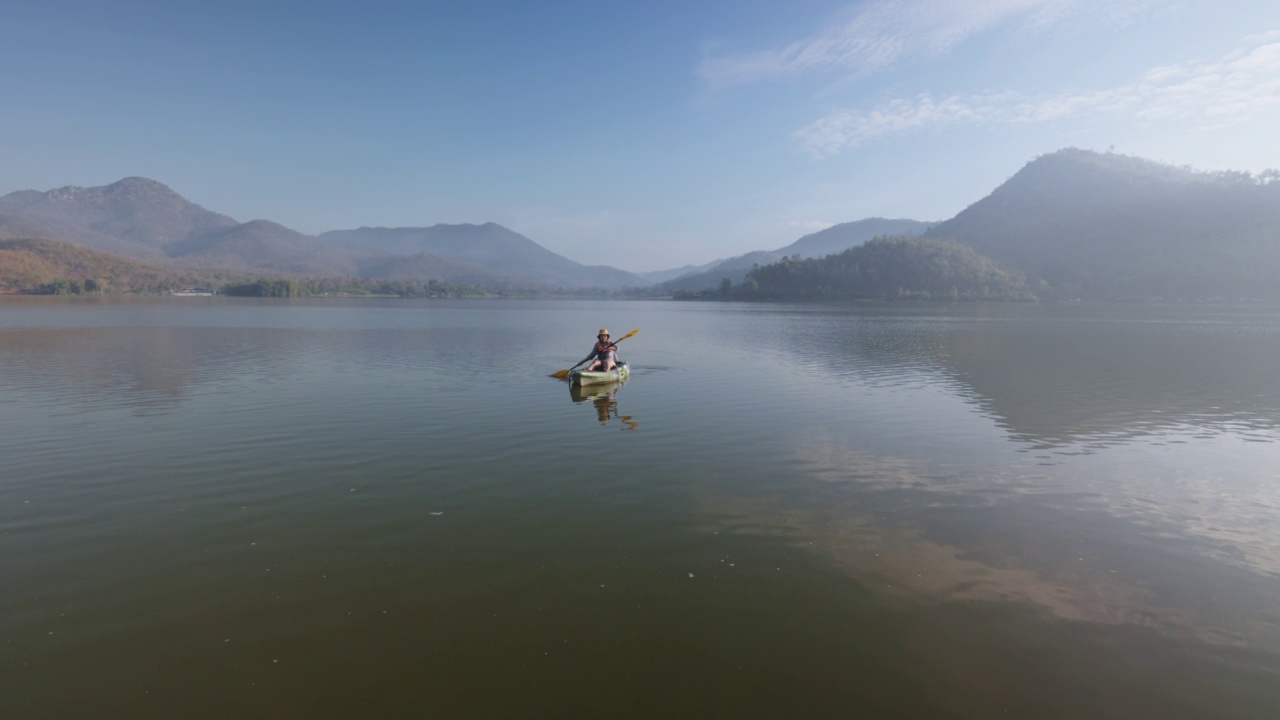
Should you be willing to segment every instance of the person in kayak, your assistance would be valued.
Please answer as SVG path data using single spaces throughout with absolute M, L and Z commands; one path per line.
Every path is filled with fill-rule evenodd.
M 597 341 L 589 355 L 578 364 L 594 359 L 593 363 L 586 368 L 586 371 L 610 371 L 615 369 L 617 364 L 616 345 L 610 341 L 610 332 L 603 328 L 598 332 Z

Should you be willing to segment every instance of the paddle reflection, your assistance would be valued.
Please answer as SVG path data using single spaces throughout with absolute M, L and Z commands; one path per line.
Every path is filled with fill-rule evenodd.
M 630 415 L 623 416 L 618 412 L 617 393 L 625 383 L 621 382 L 612 383 L 583 386 L 575 384 L 570 384 L 570 392 L 571 400 L 575 403 L 590 401 L 596 410 L 597 418 L 601 425 L 607 425 L 612 418 L 618 420 L 626 430 L 636 430 L 639 424 L 634 421 Z

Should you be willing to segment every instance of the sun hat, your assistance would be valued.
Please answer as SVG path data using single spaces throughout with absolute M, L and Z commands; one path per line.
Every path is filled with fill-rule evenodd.
M 609 336 L 610 334 L 608 330 L 602 327 L 598 333 L 598 337 L 603 336 Z

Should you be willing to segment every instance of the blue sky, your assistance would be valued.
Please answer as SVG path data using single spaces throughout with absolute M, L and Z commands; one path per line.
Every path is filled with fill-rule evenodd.
M 1182 0 L 873 0 L 865 2 L 421 2 L 42 2 L 7 7 L 0 29 L 0 192 L 106 184 L 133 174 L 159 180 L 196 203 L 243 221 L 264 217 L 308 233 L 370 225 L 398 226 L 495 221 L 577 261 L 644 272 L 777 247 L 827 225 L 875 216 L 944 220 L 985 195 L 1036 156 L 1069 146 L 1121 152 L 1206 170 L 1280 168 L 1280 1 Z

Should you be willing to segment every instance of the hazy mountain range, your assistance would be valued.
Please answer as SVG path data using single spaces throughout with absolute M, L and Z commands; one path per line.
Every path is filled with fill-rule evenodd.
M 1201 172 L 1124 155 L 1069 149 L 1038 157 L 988 195 L 954 217 L 929 229 L 927 237 L 952 239 L 1055 289 L 1058 295 L 1105 298 L 1280 298 L 1280 173 L 1270 170 L 1257 177 L 1241 172 Z
M 264 219 L 243 223 L 190 202 L 160 182 L 133 176 L 102 187 L 64 187 L 45 192 L 21 191 L 0 197 L 0 239 L 39 238 L 60 240 L 147 263 L 222 276 L 265 274 L 322 277 L 362 277 L 396 280 L 432 280 L 505 289 L 606 288 L 644 287 L 680 278 L 666 290 L 714 285 L 727 276 L 739 281 L 754 264 L 765 264 L 792 254 L 815 258 L 856 245 L 882 234 L 917 234 L 929 225 L 915 221 L 871 219 L 838 225 L 804 237 L 781 249 L 755 252 L 702 265 L 634 275 L 612 267 L 582 265 L 550 251 L 525 236 L 494 223 L 391 228 L 375 227 L 329 231 L 313 237 Z
M 134 177 L 101 187 L 65 187 L 46 192 L 22 191 L 0 197 L 0 238 L 44 238 L 60 240 L 141 261 L 215 273 L 369 277 L 391 279 L 437 280 L 507 288 L 614 288 L 649 285 L 642 277 L 610 267 L 581 265 L 548 250 L 528 238 L 493 223 L 404 228 L 364 228 L 329 232 L 311 237 L 265 219 L 243 223 L 196 205 L 157 181 Z
M 820 258 L 863 244 L 877 236 L 915 236 L 928 229 L 932 223 L 903 219 L 871 218 L 839 224 L 804 236 L 787 246 L 776 250 L 749 252 L 676 277 L 663 283 L 664 289 L 671 291 L 703 289 L 716 286 L 726 277 L 733 283 L 740 283 L 755 265 L 767 265 L 783 258 L 798 255 L 803 258 Z
M 1269 170 L 1256 177 L 1242 172 L 1200 172 L 1121 155 L 1069 149 L 1036 158 L 998 188 L 951 219 L 929 228 L 922 237 L 866 244 L 817 260 L 787 260 L 752 273 L 743 288 L 725 288 L 724 296 L 770 299 L 940 298 L 1013 298 L 1137 300 L 1280 300 L 1280 172 Z
M 1053 297 L 1148 298 L 1280 297 L 1280 173 L 1199 172 L 1123 155 L 1067 149 L 1034 159 L 1002 185 L 949 220 L 933 223 L 904 219 L 871 218 L 841 224 L 804 236 L 784 248 L 758 251 L 704 265 L 637 275 L 610 267 L 582 265 L 550 251 L 525 236 L 495 224 L 340 230 L 309 236 L 264 219 L 244 223 L 198 206 L 153 179 L 127 178 L 108 186 L 15 192 L 0 198 L 0 239 L 42 238 L 63 241 L 175 271 L 221 277 L 266 275 L 367 278 L 446 282 L 505 289 L 639 288 L 660 283 L 659 292 L 714 288 L 726 278 L 740 284 L 754 265 L 764 266 L 786 257 L 820 258 L 860 247 L 877 236 L 909 236 L 958 242 L 978 253 L 965 263 L 978 268 L 986 259 L 1026 279 L 1029 290 Z M 27 245 L 6 249 L 9 264 L 23 265 Z M 839 259 L 848 272 L 864 273 L 859 257 Z M 40 262 L 49 272 L 49 246 L 40 246 L 46 254 Z

